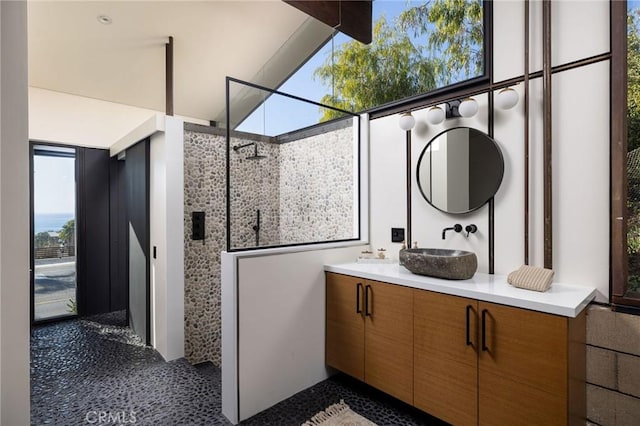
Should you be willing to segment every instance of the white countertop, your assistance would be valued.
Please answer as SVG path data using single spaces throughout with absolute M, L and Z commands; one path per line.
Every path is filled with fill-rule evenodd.
M 595 297 L 597 290 L 593 287 L 565 284 L 553 282 L 550 289 L 545 292 L 540 292 L 517 288 L 507 284 L 507 276 L 477 273 L 470 280 L 447 280 L 413 274 L 398 263 L 390 264 L 345 263 L 325 265 L 325 271 L 431 291 L 458 296 L 569 317 L 576 317 Z

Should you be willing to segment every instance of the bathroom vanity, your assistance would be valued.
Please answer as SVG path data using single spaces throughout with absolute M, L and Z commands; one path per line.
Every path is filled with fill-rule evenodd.
M 415 275 L 397 264 L 350 264 L 326 265 L 326 364 L 331 366 L 424 411 L 452 424 L 585 424 L 585 357 L 586 324 L 584 308 L 595 296 L 595 288 L 554 283 L 549 291 L 542 293 L 510 287 L 504 276 L 477 273 L 471 280 L 453 281 Z

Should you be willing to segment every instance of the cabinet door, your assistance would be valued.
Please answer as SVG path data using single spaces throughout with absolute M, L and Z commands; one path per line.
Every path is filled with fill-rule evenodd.
M 365 382 L 409 404 L 413 404 L 413 293 L 411 288 L 371 281 L 366 281 L 366 299 L 368 303 L 365 316 Z
M 477 425 L 478 401 L 477 364 L 478 330 L 477 301 L 469 299 L 414 289 L 414 406 L 451 424 L 460 425 Z
M 364 380 L 364 324 L 362 310 L 363 304 L 364 280 L 353 277 L 330 273 L 326 273 L 326 364 L 335 368 L 360 380 Z
M 478 303 L 481 319 L 481 333 L 485 338 L 485 346 L 481 344 L 479 362 L 479 424 L 510 425 L 522 424 L 541 425 L 563 425 L 567 423 L 567 376 L 567 318 L 558 316 L 483 302 Z

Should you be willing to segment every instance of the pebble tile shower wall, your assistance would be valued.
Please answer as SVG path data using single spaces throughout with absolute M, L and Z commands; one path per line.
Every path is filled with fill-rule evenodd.
M 353 127 L 344 125 L 330 131 L 280 144 L 264 142 L 256 135 L 255 140 L 232 138 L 232 147 L 258 141 L 260 155 L 267 157 L 256 161 L 246 160 L 247 155 L 254 153 L 250 147 L 231 152 L 231 175 L 233 200 L 231 204 L 232 248 L 255 247 L 255 233 L 256 209 L 261 211 L 260 246 L 271 246 L 315 241 L 348 239 L 353 237 L 353 166 Z M 202 126 L 187 125 L 184 138 L 184 168 L 185 296 L 185 355 L 191 363 L 210 361 L 219 367 L 221 362 L 220 345 L 221 339 L 220 294 L 221 290 L 220 252 L 226 249 L 226 235 L 225 138 L 221 129 Z M 204 211 L 206 216 L 206 233 L 204 242 L 191 240 L 191 215 L 192 211 Z

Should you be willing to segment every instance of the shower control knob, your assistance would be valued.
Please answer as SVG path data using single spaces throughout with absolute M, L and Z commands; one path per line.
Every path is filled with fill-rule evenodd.
M 471 233 L 475 233 L 477 230 L 478 229 L 476 225 L 474 224 L 470 224 L 465 227 L 466 234 L 467 238 L 470 234 Z

